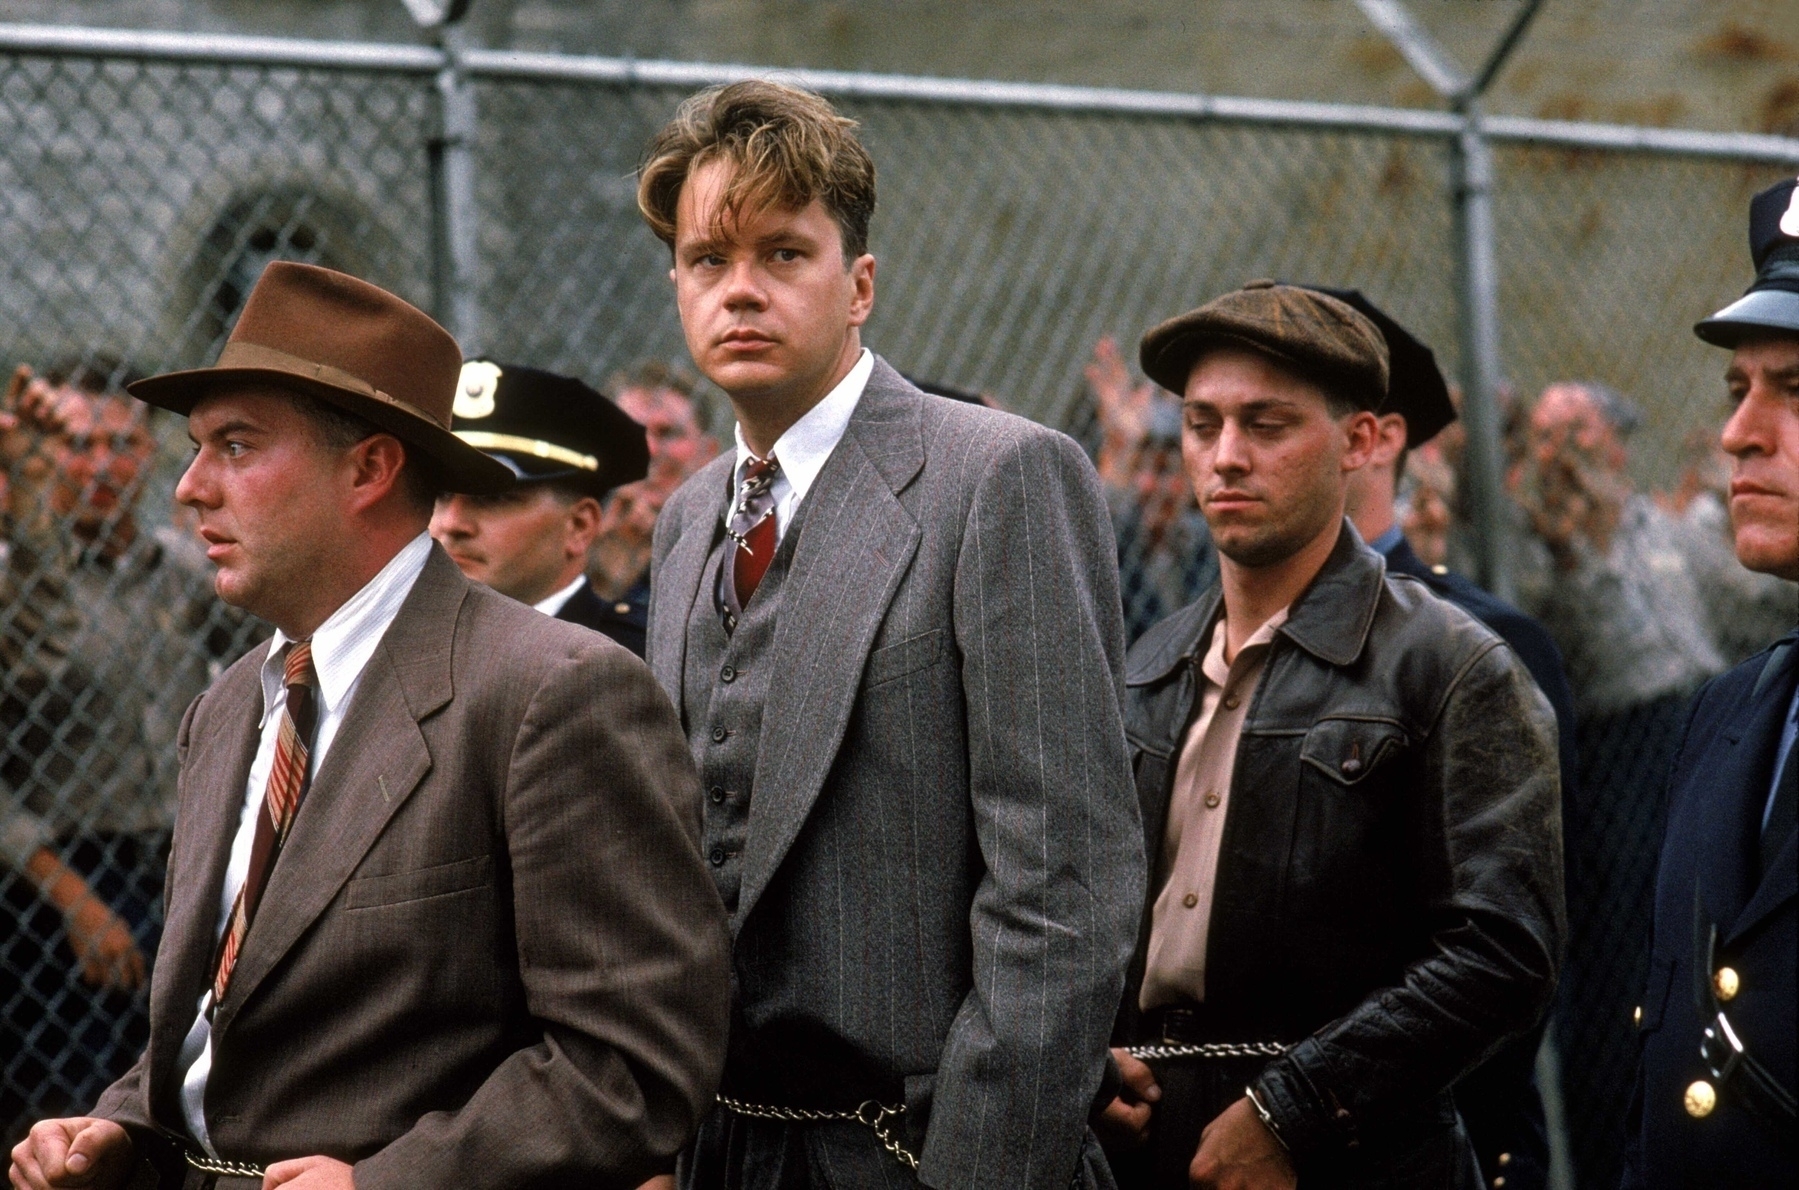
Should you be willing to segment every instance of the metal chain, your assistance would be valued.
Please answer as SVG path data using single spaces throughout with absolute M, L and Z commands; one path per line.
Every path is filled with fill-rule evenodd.
M 795 1108 L 779 1105 L 755 1104 L 719 1095 L 717 1102 L 728 1111 L 744 1117 L 790 1123 L 851 1122 L 870 1128 L 885 1149 L 910 1170 L 917 1171 L 919 1160 L 891 1133 L 887 1122 L 904 1114 L 906 1110 L 905 1104 L 890 1107 L 873 1100 L 864 1101 L 855 1111 L 841 1111 Z
M 266 1170 L 258 1166 L 215 1159 L 187 1151 L 184 1156 L 188 1166 L 200 1172 L 216 1176 L 262 1179 L 266 1176 Z
M 1291 1046 L 1273 1042 L 1252 1042 L 1248 1043 L 1212 1043 L 1179 1045 L 1161 1044 L 1126 1047 L 1126 1052 L 1141 1061 L 1186 1058 L 1228 1058 L 1277 1057 L 1285 1053 Z

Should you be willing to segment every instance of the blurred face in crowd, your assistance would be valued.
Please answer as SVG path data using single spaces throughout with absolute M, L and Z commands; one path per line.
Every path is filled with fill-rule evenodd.
M 644 427 L 650 455 L 648 481 L 669 493 L 718 453 L 718 443 L 703 432 L 696 416 L 692 399 L 675 389 L 632 386 L 619 391 L 615 401 L 625 413 Z
M 16 414 L 9 415 L 5 458 L 16 462 L 23 498 L 25 489 L 37 489 L 46 511 L 84 542 L 105 540 L 120 549 L 129 545 L 137 529 L 131 512 L 141 491 L 141 481 L 152 461 L 156 446 L 142 408 L 122 395 L 98 395 L 70 385 L 50 385 L 34 378 L 20 397 Z M 28 515 L 28 509 L 14 508 L 14 515 Z
M 1737 556 L 1746 568 L 1799 581 L 1799 337 L 1755 338 L 1738 345 L 1725 378 L 1736 409 L 1722 431 L 1721 446 L 1732 457 L 1729 503 Z
M 1150 444 L 1140 451 L 1132 477 L 1133 487 L 1141 512 L 1143 529 L 1152 540 L 1160 540 L 1192 503 L 1192 494 L 1179 447 Z
M 1579 384 L 1555 384 L 1545 389 L 1530 414 L 1527 433 L 1528 452 L 1539 470 L 1546 471 L 1559 461 L 1575 457 L 1597 462 L 1612 471 L 1622 471 L 1626 465 L 1627 455 L 1622 439 L 1591 394 Z
M 1248 570 L 1279 565 L 1326 533 L 1335 533 L 1343 516 L 1347 474 L 1367 463 L 1375 434 L 1375 418 L 1371 413 L 1333 414 L 1324 391 L 1256 352 L 1221 347 L 1201 357 L 1190 373 L 1185 391 L 1183 453 L 1187 475 L 1221 554 Z
M 196 453 L 176 488 L 176 501 L 192 510 L 209 558 L 217 568 L 214 587 L 222 599 L 269 621 L 295 637 L 304 637 L 341 600 L 340 591 L 367 550 L 363 517 L 373 505 L 387 499 L 397 483 L 405 448 L 391 435 L 376 433 L 347 448 L 333 447 L 295 400 L 276 387 L 244 385 L 220 387 L 198 401 L 187 420 Z
M 600 520 L 600 503 L 592 496 L 578 496 L 544 483 L 526 483 L 494 496 L 450 495 L 439 498 L 429 530 L 467 577 L 522 602 L 535 604 L 562 589 L 580 575 Z
M 672 276 L 687 344 L 699 369 L 741 406 L 794 407 L 801 413 L 824 394 L 833 378 L 848 369 L 860 347 L 858 330 L 873 308 L 875 261 L 867 254 L 845 261 L 841 229 L 822 203 L 815 200 L 803 208 L 744 210 L 735 218 L 723 211 L 723 192 L 734 165 L 714 160 L 695 169 L 682 187 L 677 208 Z
M 648 479 L 617 488 L 609 495 L 603 508 L 597 537 L 589 554 L 589 570 L 603 590 L 615 596 L 621 595 L 647 574 L 651 552 L 652 537 L 657 517 L 669 493 Z

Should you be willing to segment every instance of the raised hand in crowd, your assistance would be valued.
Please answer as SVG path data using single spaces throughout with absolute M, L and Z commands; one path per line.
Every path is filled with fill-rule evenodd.
M 135 990 L 145 982 L 149 964 L 125 921 L 96 895 L 82 876 L 61 861 L 49 848 L 40 847 L 27 862 L 26 874 L 53 905 L 62 912 L 70 946 L 80 964 L 82 978 L 90 985 L 124 991 Z
M 1101 478 L 1107 485 L 1125 488 L 1133 484 L 1138 453 L 1148 432 L 1154 403 L 1157 399 L 1155 386 L 1148 382 L 1134 383 L 1114 337 L 1108 335 L 1099 340 L 1084 374 L 1094 399 L 1102 434 L 1096 467 Z
M 66 1187 L 87 1190 L 112 1190 L 125 1184 L 133 1163 L 134 1147 L 124 1128 L 112 1120 L 87 1117 L 41 1120 L 11 1152 L 10 1184 L 17 1190 L 61 1190 Z

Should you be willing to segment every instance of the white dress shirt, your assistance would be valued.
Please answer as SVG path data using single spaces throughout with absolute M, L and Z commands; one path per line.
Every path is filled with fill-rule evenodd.
M 311 637 L 313 662 L 319 682 L 316 733 L 309 755 L 309 775 L 318 773 L 369 660 L 421 573 L 433 544 L 428 532 L 413 539 L 371 580 L 321 624 Z M 222 888 L 217 936 L 222 936 L 238 894 L 247 877 L 255 831 L 275 753 L 285 699 L 283 650 L 291 639 L 277 629 L 260 674 L 264 702 L 260 741 L 254 758 Z M 191 1134 L 216 1159 L 204 1119 L 204 1094 L 211 1063 L 210 1020 L 211 978 L 198 1003 L 197 1016 L 178 1054 L 177 1067 L 183 1072 L 180 1097 L 183 1116 Z
M 795 512 L 843 436 L 873 370 L 874 356 L 866 347 L 845 377 L 818 403 L 789 428 L 776 442 L 770 452 L 780 465 L 770 490 L 775 500 L 777 542 L 783 537 Z M 724 514 L 728 519 L 736 490 L 740 486 L 747 461 L 755 456 L 745 443 L 740 423 L 735 432 L 737 450 L 732 502 L 728 502 Z
M 565 587 L 533 605 L 535 609 L 553 618 L 557 616 L 563 608 L 587 580 L 584 572 Z

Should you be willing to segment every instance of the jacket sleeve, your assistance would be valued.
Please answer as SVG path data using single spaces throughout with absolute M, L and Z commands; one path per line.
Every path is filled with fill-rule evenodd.
M 1425 957 L 1407 966 L 1398 985 L 1382 988 L 1271 1063 L 1253 1085 L 1297 1159 L 1354 1142 L 1360 1121 L 1378 1119 L 1449 1087 L 1507 1040 L 1535 1025 L 1552 998 L 1565 934 L 1558 765 L 1554 721 L 1543 696 L 1509 649 L 1495 642 L 1471 660 L 1451 690 L 1424 746 L 1413 826 L 1423 863 L 1420 878 L 1431 935 Z
M 672 707 L 646 668 L 624 650 L 595 636 L 594 643 L 557 662 L 533 697 L 512 746 L 500 816 L 509 860 L 517 961 L 529 1019 L 539 1032 L 499 1063 L 461 1108 L 425 1114 L 411 1130 L 355 1167 L 358 1190 L 426 1186 L 633 1185 L 670 1166 L 711 1106 L 722 1069 L 728 1019 L 728 934 L 723 907 L 697 849 L 699 785 Z
M 970 913 L 973 986 L 958 1011 L 939 1063 L 919 1177 L 933 1187 L 1039 1187 L 1065 1190 L 1082 1159 L 1087 1117 L 1100 1079 L 1145 885 L 1141 830 L 1126 754 L 1121 715 L 1123 636 L 1111 527 L 1092 466 L 1078 448 L 1062 435 L 1027 428 L 987 460 L 977 480 L 957 562 L 953 616 L 962 658 L 971 806 L 984 871 Z

